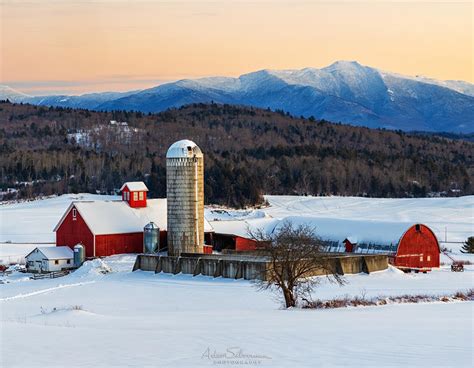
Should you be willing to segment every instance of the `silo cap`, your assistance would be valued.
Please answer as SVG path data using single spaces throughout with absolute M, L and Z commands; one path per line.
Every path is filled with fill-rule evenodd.
M 144 229 L 149 230 L 155 229 L 159 229 L 159 227 L 153 222 L 148 223 L 147 225 L 145 225 Z
M 203 154 L 201 150 L 193 141 L 187 140 L 181 140 L 172 144 L 167 151 L 166 158 L 191 158 L 195 156 L 198 157 L 203 157 Z

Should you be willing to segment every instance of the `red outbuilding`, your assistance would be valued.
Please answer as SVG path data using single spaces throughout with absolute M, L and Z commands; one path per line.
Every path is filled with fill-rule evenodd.
M 395 255 L 391 259 L 391 263 L 398 268 L 407 271 L 413 270 L 418 271 L 427 271 L 440 266 L 440 250 L 439 243 L 435 234 L 428 226 L 421 224 L 415 224 L 408 229 L 400 238 Z
M 135 208 L 142 208 L 147 206 L 147 195 L 148 189 L 143 182 L 128 182 L 122 185 L 120 190 L 122 195 L 122 200 L 128 202 L 130 207 Z
M 341 222 L 341 228 L 349 228 L 352 236 L 346 237 L 343 241 L 345 251 L 351 253 L 384 253 L 389 255 L 390 263 L 400 269 L 407 271 L 428 271 L 432 268 L 440 266 L 440 247 L 436 236 L 432 230 L 427 226 L 422 224 L 389 223 L 373 222 L 371 224 L 372 230 L 361 224 L 349 224 Z
M 72 202 L 54 229 L 56 233 L 56 245 L 73 247 L 80 242 L 85 247 L 86 257 L 97 257 L 125 253 L 143 253 L 143 227 L 152 221 L 160 228 L 160 248 L 166 248 L 167 242 L 167 203 L 166 199 L 147 199 L 146 194 L 148 190 L 143 182 L 129 182 L 122 185 L 122 200 L 90 201 L 76 201 Z M 205 220 L 205 234 L 208 239 L 213 227 Z

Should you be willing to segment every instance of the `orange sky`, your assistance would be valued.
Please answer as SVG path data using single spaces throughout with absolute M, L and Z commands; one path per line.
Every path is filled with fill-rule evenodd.
M 313 67 L 323 67 L 337 60 L 356 60 L 363 64 L 409 75 L 419 74 L 440 79 L 459 79 L 473 82 L 473 6 L 471 2 L 405 1 L 317 1 L 309 2 L 287 1 L 189 1 L 64 0 L 0 0 L 0 82 L 30 94 L 55 93 L 80 93 L 92 91 L 139 89 L 182 78 L 215 75 L 237 76 L 243 73 L 265 68 L 275 69 Z

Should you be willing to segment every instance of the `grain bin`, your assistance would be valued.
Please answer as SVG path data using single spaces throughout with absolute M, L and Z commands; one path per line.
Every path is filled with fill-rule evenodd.
M 74 246 L 74 267 L 78 268 L 79 267 L 84 263 L 85 259 L 85 250 L 83 245 L 82 244 L 78 244 Z
M 144 253 L 155 253 L 159 251 L 160 230 L 158 226 L 153 222 L 151 222 L 144 226 Z
M 202 152 L 198 146 L 193 142 L 189 140 L 183 140 L 173 143 L 168 150 L 166 157 L 167 177 L 167 229 L 168 255 L 177 256 L 183 253 L 202 253 L 204 242 L 204 160 Z

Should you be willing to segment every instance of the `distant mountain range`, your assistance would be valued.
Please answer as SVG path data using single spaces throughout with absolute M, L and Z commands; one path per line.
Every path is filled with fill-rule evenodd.
M 440 81 L 423 77 L 410 77 L 383 71 L 362 65 L 354 61 L 338 61 L 323 69 L 308 68 L 297 70 L 263 70 L 243 75 L 237 78 L 223 77 L 215 77 L 182 80 L 139 91 L 94 93 L 77 96 L 28 96 L 5 86 L 0 86 L 0 99 L 8 99 L 14 102 L 21 102 L 39 105 L 56 106 L 97 110 L 135 110 L 145 112 L 159 112 L 170 108 L 198 102 L 211 102 L 245 105 L 282 110 L 296 116 L 311 117 L 373 128 L 401 129 L 407 131 L 421 131 L 467 133 L 474 132 L 474 85 L 463 81 Z

